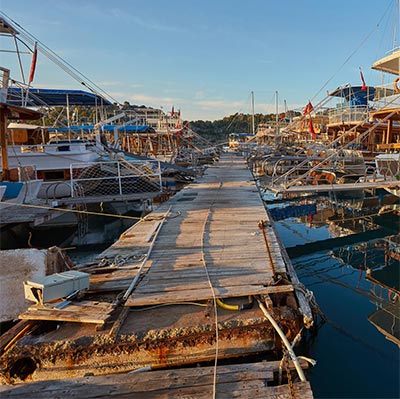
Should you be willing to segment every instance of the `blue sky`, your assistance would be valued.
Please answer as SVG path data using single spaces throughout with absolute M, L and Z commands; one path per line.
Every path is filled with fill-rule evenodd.
M 238 112 L 251 113 L 250 92 L 254 91 L 256 112 L 268 113 L 275 111 L 275 91 L 279 93 L 279 106 L 281 110 L 285 99 L 289 109 L 301 108 L 311 99 L 314 103 L 326 96 L 327 91 L 345 83 L 360 84 L 359 66 L 368 85 L 380 83 L 382 78 L 378 72 L 370 69 L 373 62 L 382 57 L 392 48 L 395 16 L 395 0 L 296 0 L 117 0 L 0 0 L 0 9 L 48 47 L 120 102 L 128 101 L 132 104 L 144 104 L 169 110 L 174 105 L 175 110 L 180 109 L 183 118 L 190 120 L 214 120 Z M 34 83 L 35 87 L 85 89 L 39 53 Z M 14 55 L 0 52 L 0 65 L 10 68 L 12 76 L 18 80 L 22 80 Z M 22 55 L 25 71 L 29 73 L 30 55 Z M 12 43 L 0 37 L 1 49 L 12 48 Z

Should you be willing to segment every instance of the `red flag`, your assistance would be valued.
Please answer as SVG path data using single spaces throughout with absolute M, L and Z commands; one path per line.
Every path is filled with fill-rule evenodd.
M 171 116 L 174 116 L 174 106 L 173 104 L 171 112 Z
M 312 112 L 314 108 L 313 107 L 310 101 L 309 101 L 303 112 L 303 115 L 306 115 Z
M 177 113 L 178 118 L 180 118 L 180 108 Z
M 311 116 L 308 123 L 309 128 L 309 132 L 311 133 L 313 139 L 315 140 L 316 138 L 316 134 L 314 130 L 312 119 Z
M 31 64 L 29 79 L 29 81 L 28 85 L 30 85 L 32 82 L 34 78 L 35 71 L 37 58 L 37 43 L 35 40 Z
M 362 80 L 362 86 L 361 90 L 367 90 L 367 86 L 365 82 L 361 68 L 362 67 L 359 67 L 361 80 Z

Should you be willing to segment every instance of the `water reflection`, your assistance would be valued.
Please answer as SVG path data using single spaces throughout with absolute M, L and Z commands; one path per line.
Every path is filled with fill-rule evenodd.
M 282 201 L 268 196 L 267 207 L 276 220 L 275 227 L 285 246 L 300 279 L 314 294 L 328 321 L 320 330 L 317 338 L 312 344 L 309 355 L 318 361 L 310 376 L 315 397 L 348 398 L 391 398 L 399 396 L 399 330 L 400 308 L 399 293 L 400 269 L 399 198 L 382 191 L 377 192 L 340 193 L 323 196 L 306 197 Z M 373 378 L 369 378 L 372 366 L 374 371 Z M 340 385 L 331 383 L 340 380 Z

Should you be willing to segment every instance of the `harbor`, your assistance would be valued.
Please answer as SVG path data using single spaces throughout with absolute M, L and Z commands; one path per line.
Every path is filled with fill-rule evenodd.
M 92 262 L 88 301 L 72 302 L 61 309 L 35 305 L 19 316 L 33 328 L 35 323 L 50 327 L 55 322 L 64 321 L 61 327 L 29 339 L 29 334 L 12 343 L 2 338 L 2 382 L 10 382 L 20 380 L 42 381 L 126 372 L 143 369 L 160 369 L 200 363 L 215 362 L 215 372 L 218 376 L 214 388 L 218 393 L 219 361 L 281 350 L 282 346 L 264 312 L 273 312 L 273 319 L 279 320 L 279 329 L 285 331 L 286 342 L 293 341 L 303 328 L 312 328 L 313 316 L 305 294 L 275 233 L 261 199 L 259 192 L 244 159 L 233 152 L 222 156 L 217 164 L 208 168 L 203 177 L 184 189 L 122 234 L 119 240 L 97 257 L 98 266 Z M 303 375 L 298 383 L 293 376 L 288 377 L 293 385 L 277 386 L 273 375 L 279 368 L 278 362 L 265 364 L 222 366 L 221 377 L 223 384 L 234 384 L 235 380 L 225 380 L 223 374 L 226 367 L 233 367 L 235 374 L 255 369 L 261 384 L 266 389 L 259 394 L 313 397 Z M 117 257 L 125 260 L 117 268 L 103 263 L 105 259 L 111 261 Z M 210 397 L 211 381 L 199 391 L 199 397 Z M 253 383 L 243 390 L 243 398 L 252 395 Z M 264 367 L 271 368 L 270 383 L 264 376 Z M 61 353 L 58 349 L 59 343 L 69 336 Z M 212 375 L 210 367 L 204 371 L 210 381 Z M 186 374 L 178 370 L 176 376 L 177 381 L 181 373 L 185 379 Z M 235 219 L 227 218 L 232 214 L 238 215 Z M 55 392 L 50 389 L 49 398 Z M 194 383 L 189 390 L 196 389 Z
M 65 35 L 66 17 L 78 18 L 71 6 L 62 0 L 51 7 L 62 12 L 58 18 L 40 4 L 46 23 L 35 27 L 61 54 L 28 30 L 28 1 L 18 23 L 2 9 L 0 13 L 0 296 L 0 396 L 6 398 L 36 397 L 51 398 L 154 398 L 391 399 L 400 397 L 400 68 L 400 1 L 392 0 L 385 11 L 366 3 L 365 12 L 372 16 L 383 11 L 375 30 L 388 19 L 394 34 L 388 39 L 379 38 L 379 50 L 372 56 L 372 30 L 348 56 L 342 51 L 355 44 L 347 38 L 324 54 L 324 68 L 303 68 L 301 56 L 289 84 L 281 79 L 286 68 L 294 68 L 294 63 L 274 53 L 251 60 L 252 74 L 246 77 L 238 57 L 229 54 L 227 65 L 219 56 L 245 37 L 242 26 L 253 32 L 257 18 L 242 4 L 230 5 L 229 11 L 205 4 L 200 14 L 192 4 L 170 3 L 185 16 L 177 25 L 172 10 L 125 3 L 100 10 L 91 2 L 81 11 L 86 20 Z M 274 48 L 264 23 L 277 24 L 269 12 L 282 10 L 260 3 L 260 40 L 245 40 L 254 55 L 267 43 Z M 141 40 L 132 40 L 128 51 L 122 52 L 127 27 L 140 27 Z M 89 34 L 80 29 L 96 16 L 96 24 L 119 29 Z M 344 63 L 328 80 L 322 75 L 344 57 Z M 309 41 L 303 26 L 289 36 Z M 366 27 L 353 18 L 355 39 Z M 88 67 L 94 78 L 78 70 L 71 62 Z M 320 7 L 338 17 L 339 5 Z M 233 92 L 247 94 L 243 103 L 236 101 Z M 292 28 L 298 25 L 291 11 L 287 12 Z M 157 61 L 147 58 L 157 48 Z M 216 15 L 219 19 L 217 30 L 211 22 Z M 259 74 L 259 62 L 269 73 Z M 329 30 L 319 29 L 321 39 Z M 181 38 L 187 54 L 180 51 Z M 15 4 L 5 0 L 11 11 Z

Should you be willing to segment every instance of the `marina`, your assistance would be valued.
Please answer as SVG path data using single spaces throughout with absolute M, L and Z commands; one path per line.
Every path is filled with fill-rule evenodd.
M 47 322 L 64 321 L 63 326 L 36 337 L 28 335 L 13 343 L 2 341 L 2 381 L 7 382 L 29 379 L 35 381 L 54 380 L 137 370 L 148 367 L 155 369 L 216 361 L 240 357 L 281 350 L 281 343 L 263 312 L 273 312 L 273 319 L 279 320 L 279 330 L 284 330 L 287 341 L 293 341 L 303 328 L 309 328 L 314 324 L 310 306 L 304 295 L 304 288 L 297 292 L 298 281 L 273 229 L 260 197 L 259 191 L 242 157 L 232 153 L 223 155 L 216 165 L 208 168 L 203 177 L 177 194 L 124 233 L 116 243 L 99 255 L 98 262 L 105 259 L 124 259 L 120 267 L 93 265 L 87 301 L 72 302 L 61 308 L 35 305 L 19 316 L 23 320 Z M 289 388 L 313 396 L 303 377 L 301 385 Z M 58 351 L 59 342 L 69 336 L 63 352 Z M 27 375 L 17 372 L 28 369 L 21 367 L 21 362 L 32 368 Z M 226 220 L 229 214 L 237 214 L 236 219 Z M 285 395 L 288 385 L 278 391 Z M 269 384 L 266 378 L 262 377 L 262 385 Z M 27 350 L 30 354 L 29 360 L 24 354 Z M 75 363 L 70 361 L 78 357 L 80 361 Z M 301 306 L 296 306 L 296 296 Z M 39 354 L 46 352 L 46 359 Z
M 75 37 L 81 26 L 78 22 L 68 35 L 75 48 L 56 32 L 65 28 L 65 22 L 52 26 L 56 46 L 83 65 L 101 52 L 101 62 L 87 64 L 110 93 L 0 10 L 0 159 L 0 396 L 7 398 L 33 397 L 154 398 L 391 399 L 400 397 L 400 46 L 400 1 L 392 0 L 376 27 L 394 10 L 393 37 L 379 52 L 380 58 L 357 54 L 372 32 L 308 102 L 293 92 L 305 82 L 294 78 L 290 87 L 276 74 L 258 75 L 257 62 L 267 69 L 284 66 L 284 57 L 272 61 L 252 59 L 251 64 L 257 86 L 282 85 L 293 98 L 287 103 L 275 89 L 269 102 L 255 103 L 254 90 L 243 106 L 236 101 L 223 101 L 229 90 L 249 85 L 238 60 L 231 56 L 228 64 L 203 63 L 203 48 L 185 60 L 177 45 L 181 40 L 190 56 L 197 40 L 211 32 L 221 39 L 212 22 L 214 15 L 206 5 L 201 12 L 211 20 L 198 20 L 193 5 L 186 4 L 188 21 L 196 19 L 189 34 L 184 17 L 179 24 L 159 23 L 172 11 L 124 3 L 107 10 L 106 21 L 92 3 L 82 11 L 86 23 L 96 14 L 96 22 L 111 28 L 115 23 L 121 33 L 107 49 L 80 47 L 87 39 L 96 42 L 103 32 Z M 244 17 L 247 7 L 231 4 L 228 15 L 214 8 L 227 37 L 236 36 L 243 26 L 254 29 Z M 324 51 L 324 68 L 312 66 L 319 81 L 349 43 Z M 122 51 L 125 27 L 140 27 L 141 40 L 131 40 L 129 51 Z M 175 43 L 176 50 L 167 53 L 154 33 Z M 232 44 L 223 40 L 211 58 L 216 60 Z M 143 61 L 150 48 L 157 49 L 157 62 Z M 213 87 L 201 81 L 213 65 Z M 225 24 L 241 8 L 240 23 Z M 69 14 L 67 4 L 61 0 L 54 8 Z M 42 8 L 48 20 L 39 31 L 57 20 Z M 334 15 L 340 6 L 320 6 Z M 368 73 L 358 65 L 363 59 L 372 70 Z M 357 69 L 358 83 L 347 83 Z M 303 71 L 300 58 L 294 77 Z M 140 13 L 147 8 L 154 21 Z M 188 86 L 189 75 L 199 77 Z M 354 19 L 350 19 L 358 29 L 365 29 Z M 264 3 L 256 4 L 267 15 Z M 266 32 L 263 19 L 259 32 Z

